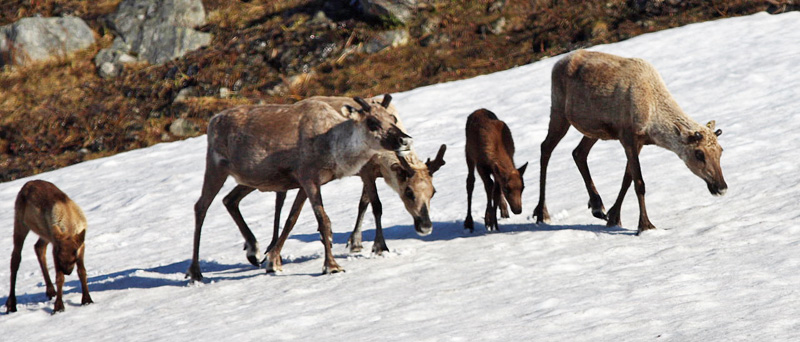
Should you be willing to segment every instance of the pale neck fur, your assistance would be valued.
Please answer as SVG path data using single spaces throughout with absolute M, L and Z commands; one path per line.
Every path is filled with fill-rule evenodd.
M 704 126 L 697 123 L 686 115 L 674 100 L 671 97 L 663 100 L 656 108 L 652 116 L 651 121 L 647 128 L 647 133 L 656 145 L 676 153 L 679 157 L 683 158 L 685 153 L 682 152 L 686 149 L 686 138 L 694 132 L 699 131 L 703 132 Z M 680 135 L 676 134 L 676 128 L 680 131 Z
M 339 178 L 356 174 L 378 151 L 371 148 L 369 140 L 368 133 L 358 127 L 356 122 L 352 120 L 348 120 L 336 126 L 329 131 L 334 139 L 331 139 L 331 157 L 335 167 L 334 171 L 336 178 Z

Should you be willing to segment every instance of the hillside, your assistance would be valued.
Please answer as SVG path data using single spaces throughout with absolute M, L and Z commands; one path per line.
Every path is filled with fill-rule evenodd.
M 794 113 L 799 92 L 800 12 L 773 15 L 763 13 L 684 26 L 592 48 L 599 51 L 643 58 L 653 63 L 684 110 L 699 123 L 714 119 L 722 130 L 722 165 L 729 188 L 726 197 L 715 197 L 670 151 L 646 146 L 641 155 L 650 218 L 659 229 L 634 237 L 638 206 L 631 190 L 622 211 L 623 227 L 606 227 L 587 210 L 585 189 L 570 153 L 581 137 L 572 129 L 553 154 L 549 170 L 548 203 L 554 222 L 536 226 L 529 217 L 538 198 L 538 167 L 528 167 L 522 214 L 500 222 L 500 232 L 485 234 L 480 217 L 486 200 L 479 191 L 475 197 L 476 232 L 471 234 L 462 230 L 466 208 L 463 121 L 472 110 L 487 107 L 508 123 L 517 144 L 516 162 L 538 164 L 539 145 L 547 132 L 551 69 L 557 57 L 487 75 L 418 88 L 394 94 L 396 104 L 421 156 L 432 156 L 442 142 L 448 144 L 447 163 L 434 177 L 437 194 L 432 203 L 433 235 L 418 237 L 396 194 L 380 184 L 389 255 L 348 254 L 345 245 L 361 190 L 359 179 L 352 177 L 326 185 L 321 191 L 334 228 L 334 254 L 347 272 L 320 277 L 322 248 L 313 215 L 306 208 L 284 250 L 284 272 L 270 277 L 247 263 L 238 231 L 218 198 L 208 211 L 200 254 L 206 282 L 192 285 L 184 277 L 191 256 L 192 208 L 200 192 L 206 143 L 204 136 L 172 142 L 89 161 L 35 176 L 56 183 L 85 209 L 88 218 L 87 267 L 94 304 L 81 308 L 77 277 L 67 277 L 64 313 L 52 316 L 32 249 L 34 238 L 28 237 L 17 286 L 20 312 L 0 316 L 4 341 L 51 340 L 66 336 L 82 340 L 147 341 L 287 340 L 388 341 L 510 341 L 794 341 L 800 339 L 799 310 L 800 183 L 797 172 L 800 120 Z M 617 142 L 599 142 L 588 157 L 595 181 L 606 202 L 614 201 L 624 169 L 624 153 Z M 269 240 L 273 194 L 253 194 L 242 202 L 242 212 L 262 243 Z M 0 184 L 0 221 L 9 228 L 15 194 L 30 177 Z M 11 255 L 11 233 L 0 234 L 0 257 Z M 0 303 L 8 292 L 8 268 L 0 266 Z M 369 214 L 365 224 L 365 252 L 374 234 Z M 234 186 L 230 179 L 221 195 Z
M 170 125 L 181 117 L 189 122 L 188 136 L 203 134 L 208 117 L 223 108 L 246 103 L 289 103 L 311 95 L 374 95 L 407 90 L 426 85 L 463 79 L 523 65 L 578 48 L 623 40 L 645 33 L 704 21 L 750 14 L 768 9 L 778 13 L 786 8 L 759 1 L 736 0 L 628 1 L 556 1 L 500 0 L 462 1 L 420 0 L 413 20 L 404 25 L 365 18 L 346 0 L 258 0 L 246 1 L 204 0 L 208 23 L 199 30 L 213 34 L 211 46 L 160 66 L 140 65 L 128 68 L 119 78 L 105 80 L 98 76 L 92 59 L 99 49 L 110 46 L 114 36 L 103 19 L 116 9 L 119 0 L 85 1 L 70 0 L 16 1 L 0 3 L 0 26 L 24 17 L 73 15 L 83 18 L 97 34 L 97 45 L 68 59 L 0 71 L 0 182 L 6 181 L 92 159 L 186 137 L 170 133 Z M 410 44 L 372 54 L 351 51 L 382 31 L 399 28 L 410 31 Z M 174 101 L 180 91 L 189 88 L 195 96 L 183 101 Z

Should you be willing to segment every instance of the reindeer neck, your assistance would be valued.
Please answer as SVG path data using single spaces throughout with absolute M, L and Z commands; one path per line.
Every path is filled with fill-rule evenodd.
M 331 154 L 332 162 L 335 166 L 337 177 L 341 177 L 355 174 L 362 168 L 377 151 L 370 149 L 367 141 L 366 133 L 361 130 L 353 120 L 348 120 L 333 127 L 329 132 L 331 138 Z
M 699 130 L 701 126 L 686 115 L 672 98 L 666 100 L 666 104 L 659 106 L 659 110 L 654 113 L 652 121 L 647 130 L 648 135 L 654 144 L 661 147 L 681 155 L 679 152 L 684 149 L 686 137 L 692 132 Z

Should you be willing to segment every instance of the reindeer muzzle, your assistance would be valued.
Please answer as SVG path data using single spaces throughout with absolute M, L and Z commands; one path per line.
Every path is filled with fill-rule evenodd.
M 389 131 L 389 136 L 388 138 L 389 142 L 388 146 L 384 146 L 393 151 L 400 157 L 403 158 L 411 151 L 411 146 L 413 142 L 413 138 L 398 128 L 393 124 Z
M 707 182 L 707 186 L 711 194 L 715 196 L 724 196 L 727 191 L 727 184 L 723 182 L 720 184 L 721 183 L 711 182 Z
M 423 206 L 420 216 L 414 216 L 414 226 L 417 233 L 421 236 L 426 236 L 431 234 L 433 229 L 432 225 L 427 208 L 427 206 Z

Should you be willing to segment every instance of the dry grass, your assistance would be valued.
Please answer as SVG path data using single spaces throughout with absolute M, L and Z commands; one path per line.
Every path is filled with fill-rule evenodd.
M 100 19 L 105 14 L 113 12 L 120 0 L 26 0 L 0 2 L 0 25 L 37 13 L 47 16 L 70 14 L 83 17 L 98 34 L 98 44 L 68 58 L 0 71 L 0 181 L 6 181 L 82 161 L 180 138 L 168 134 L 168 127 L 176 118 L 185 118 L 196 123 L 204 134 L 206 120 L 214 113 L 235 105 L 253 103 L 290 103 L 310 95 L 354 95 L 367 96 L 406 90 L 425 85 L 466 78 L 506 69 L 581 47 L 622 40 L 639 34 L 711 19 L 747 14 L 764 10 L 766 5 L 746 0 L 684 0 L 679 7 L 656 13 L 643 13 L 632 10 L 629 0 L 585 1 L 563 0 L 509 0 L 502 13 L 487 13 L 488 0 L 430 0 L 417 21 L 408 24 L 413 38 L 410 45 L 374 54 L 343 53 L 312 68 L 309 74 L 293 82 L 291 76 L 271 65 L 270 57 L 283 46 L 256 51 L 259 45 L 281 43 L 289 47 L 309 42 L 298 38 L 322 33 L 306 24 L 318 10 L 334 8 L 337 29 L 327 34 L 336 41 L 356 45 L 365 41 L 374 33 L 396 24 L 370 22 L 341 8 L 350 0 L 252 0 L 248 2 L 225 0 L 204 0 L 209 23 L 200 29 L 213 34 L 212 46 L 160 66 L 139 65 L 129 66 L 121 77 L 105 81 L 97 76 L 92 58 L 100 48 L 110 45 L 112 37 Z M 442 21 L 435 33 L 449 36 L 449 41 L 424 47 L 419 42 L 423 37 L 418 29 L 423 17 L 438 17 Z M 480 28 L 503 16 L 507 20 L 506 32 L 499 35 L 488 34 Z M 172 103 L 178 91 L 189 86 L 195 87 L 200 96 L 180 103 Z M 233 97 L 221 99 L 219 93 L 222 87 L 233 90 Z M 285 85 L 285 93 L 274 94 L 274 87 Z

